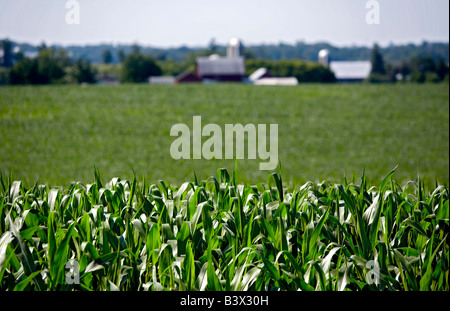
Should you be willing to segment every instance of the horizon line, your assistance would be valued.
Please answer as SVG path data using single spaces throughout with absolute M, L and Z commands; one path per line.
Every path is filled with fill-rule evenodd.
M 420 45 L 424 43 L 433 44 L 450 44 L 450 40 L 433 40 L 421 39 L 413 41 L 403 42 L 398 42 L 380 43 L 374 42 L 370 44 L 364 43 L 338 44 L 325 40 L 309 41 L 302 39 L 297 40 L 294 42 L 288 42 L 280 39 L 278 42 L 258 42 L 260 43 L 252 42 L 246 43 L 246 41 L 241 39 L 244 43 L 244 46 L 250 47 L 255 46 L 271 46 L 283 44 L 294 46 L 298 44 L 313 45 L 326 44 L 338 48 L 371 48 L 376 44 L 381 48 L 386 48 L 392 46 Z M 144 48 L 165 49 L 176 49 L 180 48 L 201 49 L 208 47 L 208 43 L 202 44 L 190 44 L 182 43 L 175 45 L 161 45 L 145 43 L 140 43 L 139 41 L 131 42 L 119 42 L 109 41 L 111 42 L 104 41 L 80 43 L 67 43 L 47 42 L 42 39 L 39 43 L 35 42 L 17 40 L 5 37 L 0 39 L 1 40 L 8 40 L 17 44 L 27 44 L 35 46 L 38 46 L 44 43 L 48 46 L 56 46 L 65 48 L 72 47 L 101 46 L 101 45 L 120 46 L 128 46 L 137 45 Z M 216 42 L 216 45 L 221 46 L 227 46 L 228 43 Z

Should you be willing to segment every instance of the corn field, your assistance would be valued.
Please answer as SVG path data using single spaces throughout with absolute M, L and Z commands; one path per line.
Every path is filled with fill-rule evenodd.
M 449 192 L 447 186 L 437 185 L 433 191 L 427 191 L 420 180 L 401 186 L 392 179 L 395 169 L 377 186 L 368 186 L 364 172 L 359 182 L 344 180 L 342 184 L 308 182 L 290 191 L 284 188 L 281 173 L 272 173 L 263 184 L 249 185 L 235 183 L 236 170 L 231 175 L 224 169 L 219 169 L 216 176 L 203 181 L 195 179 L 175 188 L 162 181 L 155 184 L 115 178 L 104 185 L 97 169 L 91 184 L 74 183 L 66 189 L 37 184 L 31 186 L 2 175 L 0 189 L 0 290 L 6 291 L 277 291 L 449 291 Z M 77 274 L 79 282 L 67 282 L 67 275 Z M 71 264 L 78 272 L 70 270 Z

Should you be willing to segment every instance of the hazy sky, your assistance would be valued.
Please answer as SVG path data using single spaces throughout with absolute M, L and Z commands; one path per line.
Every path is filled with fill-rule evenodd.
M 263 43 L 294 43 L 301 40 L 309 43 L 323 41 L 339 45 L 370 45 L 377 41 L 379 44 L 419 42 L 423 40 L 449 42 L 449 0 L 380 0 L 380 25 L 367 25 L 366 20 L 366 0 L 194 0 L 77 0 L 80 4 L 80 25 L 70 25 L 66 23 L 66 0 L 0 0 L 0 37 L 22 42 L 56 44 L 136 43 L 163 47 L 187 45 L 192 46 L 205 45 L 214 37 L 218 43 L 224 43 L 233 37 L 240 37 L 246 44 Z

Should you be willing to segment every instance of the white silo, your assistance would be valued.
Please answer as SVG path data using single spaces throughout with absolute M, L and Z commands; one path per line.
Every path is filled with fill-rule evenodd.
M 232 38 L 229 43 L 227 50 L 227 57 L 230 58 L 237 58 L 241 56 L 243 56 L 243 45 L 241 41 L 237 38 Z
M 328 67 L 329 66 L 330 58 L 330 54 L 329 50 L 325 49 L 322 49 L 318 54 L 318 59 L 319 63 L 323 65 L 324 67 Z

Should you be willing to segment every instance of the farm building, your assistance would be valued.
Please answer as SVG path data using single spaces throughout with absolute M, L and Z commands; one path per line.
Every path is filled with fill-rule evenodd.
M 149 83 L 152 84 L 161 84 L 166 85 L 175 84 L 175 78 L 171 76 L 152 76 L 150 77 L 149 78 Z
M 212 55 L 208 57 L 201 57 L 197 58 L 196 64 L 197 76 L 202 80 L 224 81 L 237 82 L 242 82 L 245 74 L 245 66 L 243 57 L 221 57 L 217 55 Z
M 250 75 L 248 80 L 255 85 L 278 85 L 291 86 L 298 85 L 298 79 L 294 77 L 275 77 L 265 68 L 260 68 Z
M 372 70 L 372 63 L 369 61 L 334 61 L 330 60 L 330 54 L 328 50 L 321 50 L 318 55 L 319 61 L 323 66 L 328 66 L 334 74 L 336 78 L 339 82 L 361 82 L 368 78 Z
M 265 68 L 259 68 L 253 73 L 249 76 L 249 81 L 254 82 L 263 78 L 271 78 L 274 76 Z
M 262 78 L 255 81 L 254 80 L 254 85 L 268 85 L 287 86 L 295 86 L 299 84 L 298 79 L 295 77 L 265 77 L 267 78 Z
M 240 56 L 243 54 L 243 45 L 239 39 L 231 39 L 227 49 L 227 56 L 223 57 L 216 54 L 211 55 L 207 57 L 198 57 L 196 60 L 196 71 L 195 73 L 187 71 L 176 77 L 176 83 L 203 82 L 242 82 L 245 75 L 245 64 L 244 57 Z
M 370 74 L 372 69 L 372 65 L 370 61 L 332 61 L 329 66 L 331 71 L 335 74 L 336 79 L 341 82 L 360 82 L 368 78 Z
M 175 83 L 198 83 L 203 81 L 196 75 L 198 74 L 188 71 L 186 71 L 176 76 L 175 81 Z

